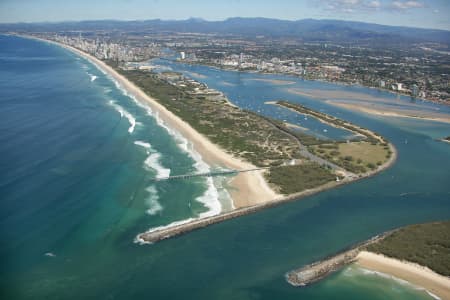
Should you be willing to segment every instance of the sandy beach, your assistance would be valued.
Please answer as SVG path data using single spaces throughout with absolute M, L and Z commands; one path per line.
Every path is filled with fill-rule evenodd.
M 450 123 L 450 116 L 444 114 L 432 113 L 416 110 L 412 110 L 388 109 L 384 109 L 373 107 L 367 107 L 367 105 L 347 103 L 327 100 L 326 102 L 333 105 L 347 109 L 361 112 L 374 115 L 390 117 L 397 117 L 418 119 L 427 120 L 445 123 Z
M 427 268 L 417 264 L 405 261 L 402 261 L 371 252 L 361 251 L 357 257 L 357 264 L 362 267 L 375 271 L 387 274 L 406 281 L 414 285 L 425 288 L 426 290 L 442 299 L 450 299 L 450 278 L 438 274 Z
M 335 106 L 354 111 L 358 111 L 368 114 L 389 117 L 396 117 L 420 119 L 446 123 L 450 123 L 450 117 L 446 114 L 428 111 L 424 111 L 419 104 L 413 103 L 409 103 L 407 109 L 395 108 L 391 107 L 392 101 L 383 98 L 356 92 L 339 91 L 329 90 L 301 90 L 293 88 L 286 89 L 290 93 L 302 96 L 313 98 L 324 101 L 329 104 Z
M 329 99 L 338 99 L 366 101 L 375 102 L 380 102 L 386 101 L 385 99 L 362 93 L 345 91 L 333 90 L 306 89 L 290 88 L 286 90 L 290 93 L 301 96 L 306 96 L 312 98 L 324 100 Z
M 38 39 L 43 41 L 52 43 L 65 48 L 85 58 L 116 80 L 119 84 L 124 89 L 138 100 L 147 105 L 171 128 L 177 131 L 191 143 L 195 151 L 200 154 L 203 160 L 211 166 L 220 166 L 238 170 L 245 169 L 252 169 L 257 168 L 253 165 L 236 158 L 193 129 L 190 125 L 168 110 L 156 100 L 146 94 L 131 82 L 112 68 L 100 60 L 84 52 L 70 46 L 46 40 Z M 230 181 L 230 192 L 234 207 L 237 208 L 259 204 L 273 200 L 279 196 L 269 187 L 260 171 L 242 173 L 238 175 Z
M 294 81 L 283 80 L 273 79 L 268 79 L 258 78 L 256 79 L 250 79 L 253 81 L 257 81 L 269 83 L 276 85 L 289 85 L 297 83 Z

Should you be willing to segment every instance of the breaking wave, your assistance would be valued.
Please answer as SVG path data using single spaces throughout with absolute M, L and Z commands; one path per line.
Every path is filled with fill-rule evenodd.
M 135 144 L 142 147 L 146 149 L 146 153 L 149 154 L 149 155 L 144 162 L 144 165 L 149 168 L 156 171 L 156 178 L 159 179 L 167 177 L 171 176 L 170 175 L 171 169 L 163 167 L 160 161 L 161 155 L 161 154 L 157 152 L 152 148 L 150 143 L 145 142 L 141 141 L 135 141 L 134 144 Z
M 95 81 L 97 78 L 97 76 L 93 75 L 88 73 L 89 77 L 90 75 L 91 82 Z
M 179 148 L 190 156 L 195 161 L 194 166 L 197 172 L 210 172 L 210 167 L 202 159 L 201 155 L 195 151 L 191 143 L 177 131 L 167 126 L 161 118 L 160 118 L 158 113 L 154 113 L 150 107 L 137 100 L 135 96 L 130 94 L 115 78 L 103 70 L 103 68 L 91 61 L 100 71 L 108 77 L 123 94 L 131 99 L 139 106 L 147 111 L 148 115 L 155 118 L 158 125 L 166 130 L 175 140 Z M 213 182 L 212 178 L 207 178 L 206 181 L 207 187 L 205 192 L 200 196 L 195 199 L 203 205 L 209 210 L 198 215 L 201 218 L 219 214 L 222 210 L 222 206 L 219 200 L 219 193 Z M 154 167 L 159 177 L 164 177 L 170 175 L 170 170 L 161 166 L 159 162 L 160 154 L 158 153 L 148 153 L 151 155 L 146 159 L 146 163 L 152 168 Z M 126 117 L 131 125 L 128 131 L 132 133 L 136 124 L 135 118 L 123 108 L 112 101 L 111 103 L 121 115 Z M 182 222 L 188 222 L 192 220 L 192 218 L 168 224 L 167 226 L 173 226 Z
M 441 298 L 422 287 L 418 286 L 415 285 L 405 280 L 399 278 L 392 275 L 377 271 L 371 270 L 361 267 L 358 266 L 358 270 L 364 275 L 368 275 L 377 276 L 391 280 L 392 280 L 402 285 L 407 286 L 413 289 L 423 291 L 425 292 L 432 297 L 437 300 L 441 300 Z M 348 269 L 345 271 L 347 272 L 350 270 Z M 347 276 L 351 275 L 347 273 Z
M 146 189 L 146 190 L 149 194 L 148 198 L 145 201 L 147 206 L 149 207 L 146 212 L 150 215 L 155 215 L 163 210 L 163 208 L 159 202 L 158 203 L 159 197 L 159 196 L 155 186 L 151 186 Z
M 128 132 L 131 133 L 134 131 L 136 124 L 136 120 L 132 114 L 127 111 L 121 106 L 116 103 L 112 100 L 109 101 L 110 105 L 114 107 L 119 113 L 122 119 L 124 116 L 128 121 L 130 124 L 130 128 L 129 126 Z

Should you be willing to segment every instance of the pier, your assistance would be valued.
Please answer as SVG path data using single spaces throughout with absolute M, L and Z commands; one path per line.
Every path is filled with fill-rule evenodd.
M 213 177 L 217 176 L 234 175 L 240 173 L 269 169 L 271 167 L 263 167 L 259 168 L 255 168 L 242 170 L 229 170 L 213 172 L 198 173 L 190 174 L 186 174 L 170 176 L 166 177 L 156 178 L 151 179 L 151 181 L 164 181 L 171 180 L 184 179 L 188 179 L 198 177 Z

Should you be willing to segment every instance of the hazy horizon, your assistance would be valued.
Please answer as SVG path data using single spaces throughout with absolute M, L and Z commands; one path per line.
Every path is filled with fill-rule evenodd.
M 351 0 L 299 1 L 293 2 L 288 0 L 268 1 L 244 0 L 234 0 L 227 2 L 197 0 L 181 2 L 173 0 L 163 1 L 125 0 L 112 3 L 105 0 L 82 0 L 75 2 L 62 2 L 54 0 L 39 0 L 35 1 L 17 0 L 5 0 L 0 2 L 0 23 L 52 23 L 107 20 L 128 21 L 138 21 L 158 19 L 167 20 L 184 20 L 192 18 L 197 18 L 209 21 L 221 21 L 231 18 L 253 18 L 257 17 L 293 21 L 307 19 L 353 21 L 392 26 L 400 26 L 433 29 L 450 30 L 450 21 L 448 17 L 450 10 L 450 2 L 443 0 L 417 1 L 395 0 Z
M 425 27 L 402 25 L 394 25 L 382 24 L 377 22 L 373 22 L 352 20 L 337 19 L 329 18 L 304 18 L 292 20 L 288 19 L 277 18 L 263 17 L 250 17 L 234 16 L 221 19 L 213 20 L 204 18 L 196 17 L 189 17 L 182 19 L 165 19 L 161 18 L 141 19 L 116 19 L 112 18 L 100 19 L 94 19 L 72 20 L 48 21 L 22 22 L 16 22 L 4 23 L 0 22 L 0 24 L 54 24 L 67 23 L 90 22 L 105 22 L 109 21 L 120 22 L 140 22 L 160 20 L 161 21 L 179 21 L 179 22 L 191 20 L 199 20 L 207 22 L 222 22 L 231 19 L 241 18 L 244 19 L 267 19 L 283 21 L 289 21 L 294 22 L 307 20 L 326 21 L 335 21 L 350 22 L 372 24 L 386 26 L 412 28 L 424 29 L 435 30 L 450 31 L 450 29 L 433 28 Z

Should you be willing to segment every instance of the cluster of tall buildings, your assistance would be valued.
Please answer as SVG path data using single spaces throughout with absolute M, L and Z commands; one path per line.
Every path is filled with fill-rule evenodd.
M 160 54 L 160 49 L 158 45 L 154 44 L 150 44 L 145 47 L 133 47 L 129 45 L 99 40 L 98 38 L 94 39 L 90 39 L 84 38 L 80 35 L 76 37 L 63 36 L 55 35 L 53 40 L 76 48 L 86 52 L 102 60 L 111 60 L 121 62 L 141 61 L 149 59 Z

